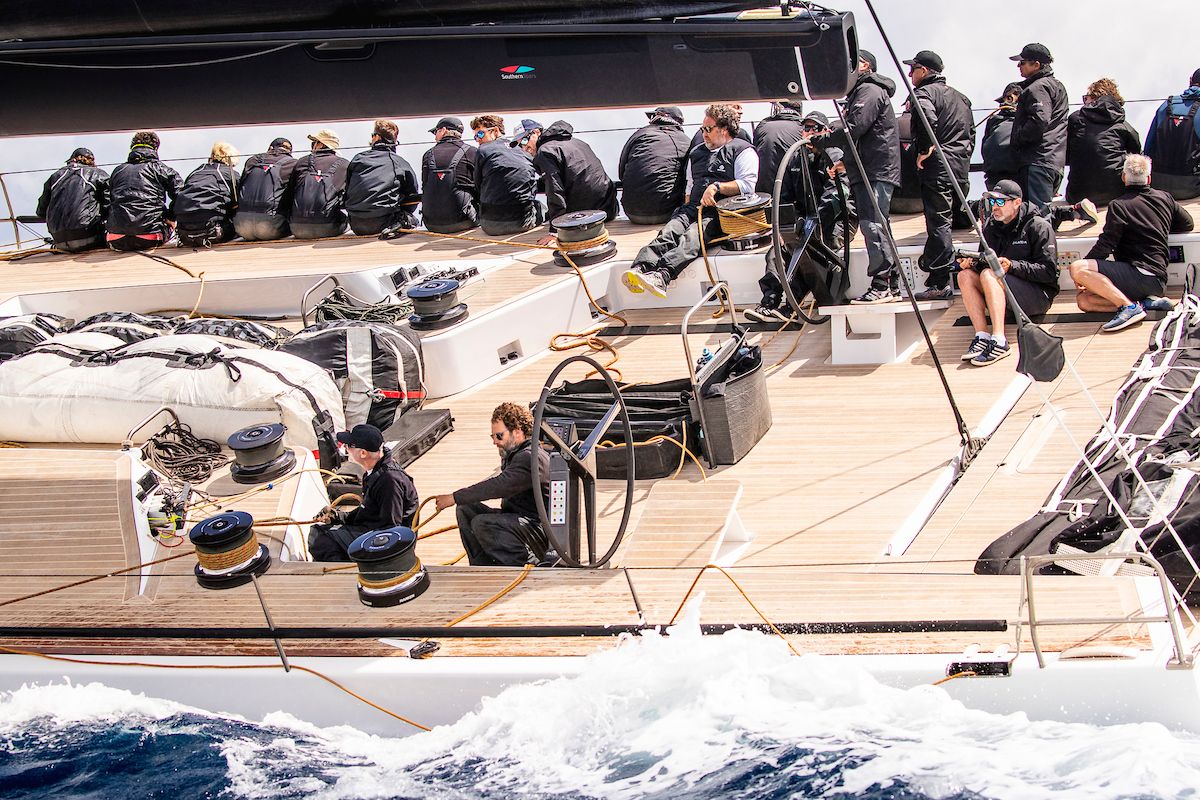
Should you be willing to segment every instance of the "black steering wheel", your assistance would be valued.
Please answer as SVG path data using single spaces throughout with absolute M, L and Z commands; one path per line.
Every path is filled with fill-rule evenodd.
M 541 490 L 541 466 L 534 450 L 531 465 L 532 489 L 539 518 L 548 539 L 563 561 L 571 567 L 598 568 L 608 563 L 622 542 L 630 517 L 635 485 L 634 440 L 627 408 L 616 383 L 604 367 L 589 356 L 577 355 L 560 362 L 546 380 L 534 410 L 533 447 L 542 447 L 543 435 L 566 462 L 571 477 L 558 487 L 551 487 L 552 492 L 563 492 L 560 499 L 570 504 L 570 499 L 576 499 L 573 485 L 577 479 L 580 483 L 586 527 L 586 556 L 577 542 L 562 536 L 556 528 L 571 527 L 579 510 L 576 506 L 556 520 L 551 520 Z M 585 363 L 595 370 L 603 380 L 614 401 L 585 440 L 569 445 L 544 421 L 546 406 L 552 387 L 562 371 L 574 363 Z M 602 554 L 597 552 L 596 450 L 618 415 L 624 425 L 626 450 L 625 501 L 621 519 L 611 545 Z

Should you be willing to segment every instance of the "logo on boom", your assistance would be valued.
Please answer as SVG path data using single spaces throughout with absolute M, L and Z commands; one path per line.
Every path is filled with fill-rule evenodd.
M 537 77 L 535 73 L 535 68 L 527 65 L 512 65 L 500 67 L 501 80 L 533 79 Z

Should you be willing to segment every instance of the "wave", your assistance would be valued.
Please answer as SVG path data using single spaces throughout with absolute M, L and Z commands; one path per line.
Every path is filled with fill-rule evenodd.
M 669 637 L 645 636 L 589 657 L 577 676 L 511 687 L 452 724 L 400 739 L 368 735 L 349 726 L 319 728 L 280 711 L 254 723 L 94 684 L 29 687 L 0 696 L 0 797 L 64 797 L 418 798 L 637 798 L 800 797 L 926 798 L 1193 797 L 1200 782 L 1200 737 L 1172 732 L 1156 723 L 1101 726 L 1029 720 L 1024 714 L 997 715 L 967 708 L 936 686 L 902 690 L 883 685 L 866 672 L 820 656 L 794 657 L 778 639 L 744 630 L 705 638 L 694 625 L 683 625 Z

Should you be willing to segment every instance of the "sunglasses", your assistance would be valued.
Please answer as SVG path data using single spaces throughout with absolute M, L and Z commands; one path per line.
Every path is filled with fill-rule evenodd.
M 518 140 L 517 144 L 522 147 L 526 146 L 530 142 L 530 137 L 526 136 Z
M 497 441 L 501 441 L 504 437 L 508 431 L 502 431 L 500 432 L 493 432 L 491 435 L 492 438 Z
M 802 125 L 802 129 L 806 131 L 815 131 L 820 129 L 820 125 L 813 123 L 806 123 Z
M 475 131 L 474 138 L 478 141 L 482 141 L 486 136 L 488 131 L 494 128 L 485 128 Z
M 716 129 L 716 125 L 702 125 L 700 129 L 703 133 L 707 134 L 712 132 Z
M 986 198 L 986 202 L 988 206 L 992 208 L 999 207 L 1003 206 L 1009 200 L 1006 198 Z

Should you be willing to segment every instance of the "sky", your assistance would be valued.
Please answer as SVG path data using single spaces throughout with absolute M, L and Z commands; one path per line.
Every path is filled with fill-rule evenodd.
M 1200 67 L 1200 51 L 1195 44 L 1194 23 L 1200 16 L 1195 0 L 1121 0 L 875 0 L 875 8 L 901 60 L 931 48 L 943 57 L 947 82 L 971 98 L 978 120 L 994 107 L 993 100 L 1008 82 L 1019 79 L 1015 63 L 1007 59 L 1029 41 L 1046 43 L 1055 58 L 1053 67 L 1075 105 L 1090 82 L 1102 77 L 1114 78 L 1127 101 L 1127 119 L 1144 138 L 1156 108 L 1167 95 L 1183 91 L 1193 70 Z M 94 150 L 99 164 L 124 161 L 131 131 L 119 133 L 7 138 L 0 143 L 0 166 L 17 215 L 32 214 L 45 179 L 80 145 Z M 288 136 L 299 150 L 307 144 L 305 134 L 329 126 L 340 135 L 344 154 L 367 144 L 372 122 L 314 120 L 312 125 L 261 125 L 208 130 L 160 130 L 163 159 L 189 159 L 171 164 L 185 176 L 206 158 L 214 141 L 229 141 L 242 153 L 260 152 L 274 136 Z M 592 145 L 611 175 L 616 175 L 616 160 L 629 133 L 645 123 L 644 109 L 505 114 L 510 132 L 525 115 L 546 123 L 565 118 Z M 865 0 L 825 0 L 831 7 L 854 13 L 862 46 L 877 55 L 880 72 L 900 83 L 899 74 L 868 11 Z M 437 118 L 400 119 L 400 154 L 418 169 L 422 153 L 433 143 L 428 131 Z M 769 113 L 766 102 L 746 102 L 744 120 L 751 123 Z M 691 133 L 703 118 L 702 106 L 685 106 L 686 129 Z M 0 247 L 14 242 L 10 225 L 0 225 Z M 834 116 L 829 100 L 805 104 Z M 901 106 L 903 92 L 898 90 L 896 106 Z M 0 205 L 0 218 L 8 214 Z

